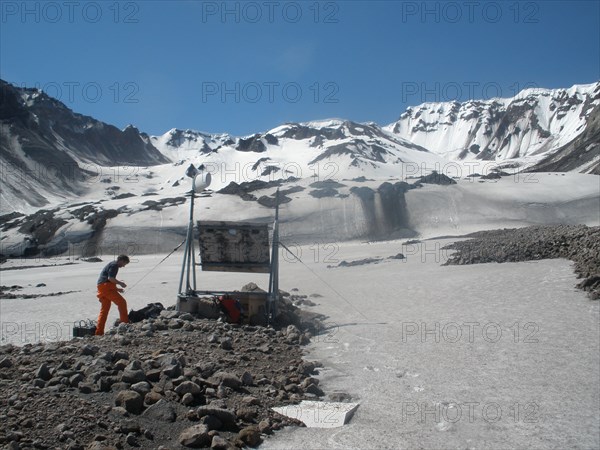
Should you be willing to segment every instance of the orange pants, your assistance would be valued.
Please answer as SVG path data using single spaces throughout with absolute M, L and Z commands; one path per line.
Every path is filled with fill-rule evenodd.
M 117 285 L 111 282 L 106 282 L 98 285 L 98 291 L 97 296 L 101 304 L 101 307 L 97 322 L 95 335 L 103 335 L 106 321 L 111 307 L 111 303 L 115 303 L 118 308 L 121 323 L 129 323 L 126 301 L 117 290 Z

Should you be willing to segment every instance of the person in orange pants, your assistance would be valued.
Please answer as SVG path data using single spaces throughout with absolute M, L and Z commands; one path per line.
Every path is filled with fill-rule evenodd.
M 120 294 L 127 285 L 123 282 L 116 279 L 119 268 L 125 267 L 129 262 L 128 256 L 124 255 L 119 255 L 116 260 L 106 265 L 101 272 L 97 285 L 98 292 L 97 294 L 101 307 L 97 322 L 95 335 L 103 335 L 106 321 L 111 307 L 111 303 L 115 303 L 118 308 L 121 323 L 129 323 L 126 300 Z

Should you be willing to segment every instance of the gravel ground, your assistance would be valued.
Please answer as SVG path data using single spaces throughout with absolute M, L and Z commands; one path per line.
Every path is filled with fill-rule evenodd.
M 92 449 L 131 448 L 179 448 L 198 447 L 229 448 L 258 445 L 266 435 L 285 426 L 303 424 L 273 412 L 269 408 L 317 398 L 324 395 L 313 377 L 319 364 L 302 360 L 302 345 L 310 341 L 310 333 L 301 331 L 293 324 L 278 330 L 268 327 L 238 326 L 164 310 L 159 317 L 134 324 L 121 324 L 102 337 L 77 338 L 66 342 L 30 344 L 21 347 L 7 345 L 0 348 L 0 446 L 11 449 L 46 448 Z
M 458 250 L 455 254 L 451 255 L 446 264 L 471 264 L 495 262 L 511 262 L 558 258 L 563 258 L 571 260 L 575 263 L 574 269 L 578 277 L 584 279 L 576 286 L 586 291 L 591 299 L 600 299 L 600 227 L 588 227 L 584 225 L 558 225 L 554 226 L 536 226 L 514 229 L 505 229 L 479 232 L 468 235 L 471 239 L 450 244 L 444 248 Z

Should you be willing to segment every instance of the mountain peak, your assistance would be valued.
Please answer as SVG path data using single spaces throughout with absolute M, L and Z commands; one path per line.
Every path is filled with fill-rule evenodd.
M 476 159 L 497 162 L 507 161 L 514 167 L 524 168 L 530 167 L 575 139 L 585 128 L 591 112 L 600 102 L 600 82 L 584 85 L 576 85 L 566 89 L 545 89 L 533 88 L 525 89 L 513 98 L 492 98 L 488 100 L 470 100 L 462 103 L 456 102 L 425 103 L 407 108 L 397 121 L 383 128 L 395 135 L 414 143 L 451 160 L 463 160 Z M 591 154 L 582 159 L 582 167 L 588 165 Z

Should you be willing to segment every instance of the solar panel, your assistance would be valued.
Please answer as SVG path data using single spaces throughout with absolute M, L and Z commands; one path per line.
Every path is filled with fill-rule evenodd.
M 242 272 L 270 273 L 269 224 L 265 223 L 210 221 L 197 221 L 197 227 L 199 234 L 199 241 L 201 261 L 202 271 Z

